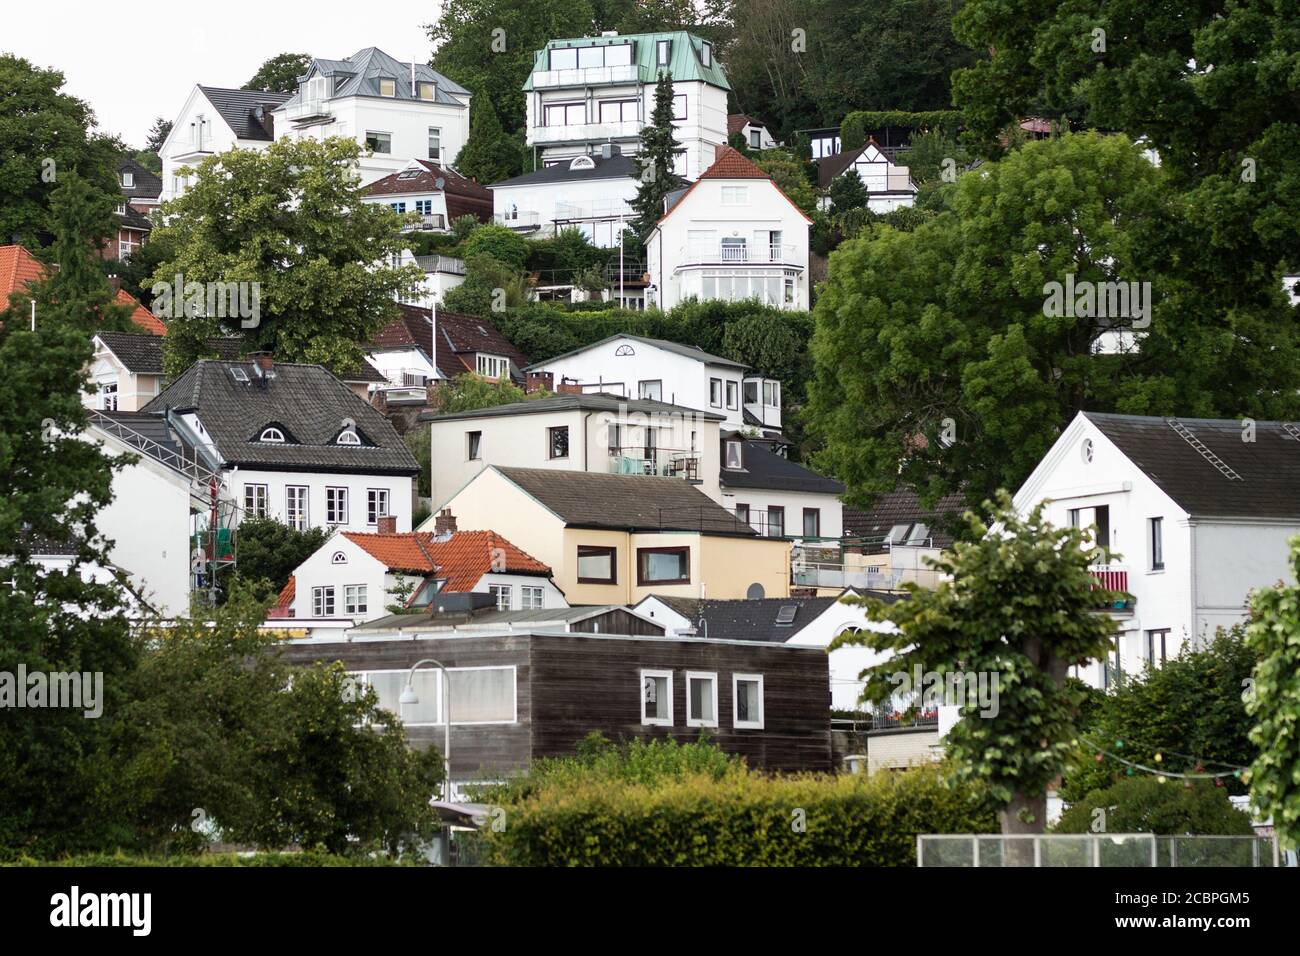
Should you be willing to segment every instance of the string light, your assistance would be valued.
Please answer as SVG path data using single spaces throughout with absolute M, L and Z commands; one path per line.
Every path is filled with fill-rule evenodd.
M 1098 763 L 1108 757 L 1125 766 L 1127 776 L 1133 776 L 1135 769 L 1156 776 L 1158 783 L 1165 783 L 1168 778 L 1190 781 L 1195 780 L 1214 780 L 1218 786 L 1222 786 L 1222 779 L 1228 777 L 1239 779 L 1245 767 L 1214 761 L 1210 762 L 1230 769 L 1217 772 L 1206 772 L 1204 762 L 1197 758 L 1169 751 L 1170 755 L 1197 761 L 1193 772 L 1187 773 L 1176 772 L 1164 767 L 1151 767 L 1138 762 L 1129 760 L 1085 738 L 1082 742 L 1096 751 Z M 1156 752 L 1152 760 L 1158 764 L 1163 764 L 1163 752 Z M 1123 749 L 1124 740 L 1116 740 L 1114 749 Z

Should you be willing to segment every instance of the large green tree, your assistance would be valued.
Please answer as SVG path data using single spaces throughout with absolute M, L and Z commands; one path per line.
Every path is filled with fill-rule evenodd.
M 876 599 L 853 598 L 845 602 L 866 605 L 872 620 L 893 622 L 894 630 L 845 632 L 830 647 L 858 645 L 889 655 L 884 662 L 863 672 L 866 700 L 886 700 L 906 687 L 897 675 L 922 674 L 920 688 L 912 681 L 911 692 L 924 693 L 930 674 L 954 683 L 960 692 L 934 703 L 960 704 L 960 719 L 944 739 L 955 780 L 982 784 L 981 790 L 998 810 L 1003 833 L 1042 832 L 1046 824 L 1046 788 L 1065 768 L 1075 746 L 1083 691 L 1068 679 L 1068 668 L 1102 656 L 1112 640 L 1114 621 L 1094 610 L 1119 594 L 1092 589 L 1095 581 L 1088 568 L 1101 554 L 1081 528 L 1055 528 L 1043 518 L 1041 504 L 1025 517 L 1016 513 L 1006 492 L 1001 493 L 996 507 L 987 502 L 988 520 L 967 514 L 971 540 L 959 542 L 933 565 L 946 578 L 933 590 L 912 587 L 908 600 L 887 604 Z
M 114 168 L 121 143 L 93 133 L 94 114 L 85 102 L 62 91 L 65 76 L 59 70 L 35 68 L 28 60 L 0 52 L 0 244 L 16 240 L 35 246 L 37 240 L 53 231 L 50 207 L 52 194 L 62 177 L 76 172 L 84 178 L 92 190 L 104 197 L 118 197 Z M 108 234 L 106 225 L 99 224 L 103 231 L 87 238 L 100 239 Z
M 1018 487 L 1078 410 L 1214 417 L 1288 418 L 1298 412 L 1297 326 L 1288 320 L 1279 284 L 1249 308 L 1231 309 L 1203 297 L 1204 288 L 1169 262 L 1169 251 L 1195 223 L 1169 178 L 1124 137 L 1077 134 L 1031 144 L 944 187 L 946 209 L 909 232 L 876 227 L 835 251 L 816 306 L 812 349 L 817 368 L 810 413 L 827 446 L 820 459 L 860 500 L 894 488 L 899 478 L 931 500 L 961 489 L 973 503 L 1000 487 Z M 1128 319 L 1101 319 L 1051 306 L 1050 284 L 1063 285 L 1134 282 L 1149 311 L 1142 315 L 1133 298 Z
M 313 59 L 310 54 L 282 53 L 265 60 L 251 79 L 242 88 L 243 90 L 279 93 L 289 93 L 296 92 L 298 88 L 298 78 L 306 73 Z
M 354 170 L 360 147 L 353 141 L 335 137 L 322 142 L 281 140 L 262 151 L 233 150 L 202 160 L 190 190 L 165 206 L 166 223 L 155 231 L 155 241 L 166 243 L 172 255 L 158 266 L 153 278 L 156 292 L 167 293 L 170 302 L 155 297 L 154 310 L 171 314 L 165 350 L 167 373 L 177 375 L 198 358 L 210 356 L 208 340 L 219 335 L 243 335 L 248 351 L 269 350 L 280 360 L 319 363 L 338 370 L 353 368 L 362 360 L 359 346 L 396 313 L 396 297 L 413 294 L 423 275 L 417 266 L 395 267 L 391 264 L 404 247 L 399 218 L 387 205 L 365 203 Z M 173 294 L 178 275 L 183 283 L 257 283 L 259 316 L 222 318 Z
M 283 589 L 296 568 L 322 546 L 331 536 L 330 530 L 318 527 L 298 530 L 270 517 L 248 517 L 239 524 L 237 575 L 251 585 L 263 584 L 272 595 Z

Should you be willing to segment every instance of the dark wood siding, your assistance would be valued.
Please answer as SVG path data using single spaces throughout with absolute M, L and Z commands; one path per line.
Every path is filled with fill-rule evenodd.
M 585 633 L 616 634 L 638 636 L 662 636 L 665 630 L 664 626 L 646 620 L 623 609 L 614 609 L 571 625 L 571 631 Z
M 825 650 L 784 645 L 740 645 L 703 641 L 643 641 L 567 635 L 538 635 L 533 638 L 531 677 L 533 756 L 538 757 L 568 754 L 593 729 L 614 740 L 665 738 L 671 736 L 683 742 L 698 739 L 702 730 L 686 725 L 686 671 L 716 672 L 718 682 L 718 727 L 706 731 L 723 749 L 745 756 L 752 767 L 777 770 L 831 770 L 829 664 Z M 648 726 L 641 724 L 641 668 L 673 671 L 674 727 Z M 732 674 L 762 674 L 764 679 L 764 730 L 734 728 Z

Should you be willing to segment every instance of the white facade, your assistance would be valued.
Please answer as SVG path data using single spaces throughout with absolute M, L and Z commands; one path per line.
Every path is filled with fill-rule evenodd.
M 193 181 L 192 169 L 209 156 L 233 149 L 264 149 L 271 144 L 269 139 L 240 138 L 227 122 L 202 88 L 196 85 L 191 91 L 159 151 L 162 168 L 162 186 L 161 201 L 166 202 L 183 195 Z M 269 101 L 283 98 L 268 94 Z
M 737 487 L 727 486 L 727 473 L 724 469 L 721 476 L 723 497 L 722 503 L 728 510 L 748 516 L 748 524 L 761 534 L 799 538 L 840 538 L 843 532 L 842 503 L 835 494 Z
M 1189 515 L 1083 414 L 1079 414 L 1067 428 L 1015 496 L 1016 509 L 1026 513 L 1042 500 L 1050 500 L 1044 514 L 1054 525 L 1069 526 L 1075 510 L 1079 527 L 1107 524 L 1109 541 L 1099 542 L 1111 548 L 1115 562 L 1111 569 L 1125 573 L 1126 590 L 1134 596 L 1132 610 L 1111 612 L 1120 627 L 1118 662 L 1112 653 L 1109 664 L 1127 674 L 1138 673 L 1154 651 L 1155 663 L 1173 656 L 1190 640 L 1194 646 L 1213 636 L 1216 629 L 1244 621 L 1249 590 L 1283 581 L 1294 583 L 1288 560 L 1287 539 L 1300 532 L 1300 520 L 1201 517 Z M 1095 662 L 1077 671 L 1080 677 L 1099 687 L 1107 681 L 1104 665 Z M 1152 519 L 1159 519 L 1160 560 L 1153 554 Z M 1207 461 L 1207 481 L 1217 474 Z
M 95 353 L 89 366 L 88 376 L 94 392 L 81 394 L 84 407 L 105 411 L 137 411 L 160 393 L 163 379 L 161 374 L 138 374 L 129 370 L 99 338 L 94 338 Z
M 808 269 L 810 219 L 769 179 L 704 177 L 691 186 L 653 230 L 647 242 L 647 265 L 656 303 L 665 311 L 688 299 L 737 301 L 751 299 L 790 310 L 806 311 L 810 308 Z
M 652 340 L 629 335 L 621 335 L 535 365 L 530 370 L 552 373 L 557 389 L 562 381 L 580 384 L 585 392 L 601 392 L 634 399 L 647 398 L 724 416 L 723 428 L 739 429 L 744 426 L 742 402 L 746 377 L 744 366 L 697 350 L 698 357 L 682 353 Z M 773 396 L 778 404 L 775 410 L 779 422 L 779 388 Z
M 293 621 L 321 619 L 348 619 L 355 625 L 391 615 L 386 606 L 399 600 L 393 592 L 401 584 L 420 583 L 419 574 L 394 572 L 359 544 L 340 534 L 332 537 L 294 571 Z M 533 575 L 488 572 L 482 575 L 470 590 L 477 593 L 490 593 L 493 586 L 497 588 L 502 605 L 508 593 L 509 610 L 522 610 L 540 600 L 542 608 L 568 607 L 563 595 L 549 578 Z
M 285 523 L 300 527 L 325 527 L 361 532 L 378 530 L 377 518 L 386 515 L 396 518 L 396 532 L 411 531 L 413 479 L 407 476 L 350 474 L 242 469 L 236 468 L 223 472 L 226 489 L 242 510 L 242 517 L 268 516 Z M 300 495 L 305 495 L 306 513 L 300 517 L 296 505 Z
M 404 249 L 396 265 L 403 266 L 414 264 L 424 270 L 424 278 L 415 294 L 399 301 L 427 309 L 441 305 L 447 292 L 463 284 L 465 280 L 466 268 L 463 260 L 452 257 L 437 255 L 417 256 L 409 249 Z
M 910 176 L 909 167 L 892 164 L 873 142 L 869 142 L 863 150 L 848 167 L 835 177 L 843 176 L 851 171 L 857 172 L 869 195 L 867 208 L 874 213 L 883 214 L 914 204 L 917 188 Z M 822 196 L 819 200 L 819 209 L 827 209 L 832 205 L 828 196 Z
M 629 175 L 600 176 L 597 160 L 585 155 L 564 161 L 578 172 L 590 168 L 593 176 L 555 181 L 528 181 L 528 175 L 492 185 L 495 222 L 521 231 L 536 226 L 535 237 L 553 236 L 565 228 L 577 228 L 595 245 L 601 248 L 617 248 L 622 231 L 633 216 L 630 203 L 637 193 L 637 180 Z
M 695 414 L 650 414 L 632 410 L 612 411 L 569 407 L 545 411 L 521 410 L 518 414 L 434 419 L 431 423 L 432 498 L 437 511 L 487 466 L 521 467 L 617 474 L 648 474 L 647 480 L 694 480 L 699 490 L 717 502 L 723 501 L 719 486 L 719 421 Z M 554 431 L 565 428 L 565 455 L 555 455 Z M 546 399 L 529 404 L 546 404 Z
M 746 117 L 746 123 L 737 130 L 744 137 L 746 145 L 750 150 L 757 151 L 772 149 L 779 145 L 765 125 L 756 122 L 751 118 Z

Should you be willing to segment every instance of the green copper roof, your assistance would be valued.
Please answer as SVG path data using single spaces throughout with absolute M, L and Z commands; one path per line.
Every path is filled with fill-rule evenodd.
M 726 90 L 730 89 L 725 73 L 714 52 L 709 67 L 703 66 L 702 47 L 706 41 L 684 31 L 667 32 L 552 40 L 541 50 L 536 53 L 533 73 L 549 71 L 549 51 L 556 49 L 617 45 L 631 42 L 633 46 L 632 62 L 638 67 L 639 78 L 642 83 L 655 83 L 660 69 L 665 69 L 672 74 L 674 82 L 688 81 L 700 81 Z M 656 50 L 658 40 L 669 40 L 672 44 L 668 67 L 656 67 Z M 534 89 L 531 75 L 522 87 L 526 92 Z

